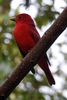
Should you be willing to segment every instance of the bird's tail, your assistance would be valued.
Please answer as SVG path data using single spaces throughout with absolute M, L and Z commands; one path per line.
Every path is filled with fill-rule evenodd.
M 45 73 L 49 83 L 51 85 L 55 84 L 55 81 L 49 68 L 47 60 L 43 55 L 38 62 L 38 65 L 42 68 Z

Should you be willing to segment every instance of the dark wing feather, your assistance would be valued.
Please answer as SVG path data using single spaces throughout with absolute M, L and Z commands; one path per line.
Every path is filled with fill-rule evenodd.
M 34 26 L 31 30 L 30 28 L 30 34 L 35 43 L 37 43 L 39 41 L 40 37 L 39 33 L 38 32 Z
M 51 64 L 48 58 L 47 54 L 44 54 L 44 56 L 50 66 L 51 66 Z
M 31 30 L 30 34 L 33 39 L 34 39 L 35 43 L 37 43 L 39 41 L 40 37 L 39 33 L 38 32 L 34 26 Z M 51 65 L 46 53 L 45 52 L 44 56 L 46 59 L 49 65 L 51 66 Z

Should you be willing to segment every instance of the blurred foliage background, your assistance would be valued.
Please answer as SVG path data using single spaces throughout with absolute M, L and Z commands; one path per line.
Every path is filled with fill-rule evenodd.
M 1 85 L 8 76 L 14 69 L 19 62 L 21 61 L 22 57 L 17 47 L 12 34 L 13 29 L 14 25 L 14 23 L 10 21 L 10 17 L 17 15 L 15 14 L 24 13 L 29 13 L 35 20 L 37 24 L 37 28 L 41 36 L 46 30 L 53 22 L 59 15 L 62 11 L 66 5 L 67 4 L 67 0 L 0 0 L 0 83 Z M 64 32 L 56 41 L 48 51 L 49 58 L 52 66 L 51 69 L 52 72 L 54 77 L 55 77 L 56 85 L 54 86 L 49 86 L 49 85 L 43 71 L 36 65 L 35 69 L 36 71 L 35 75 L 34 75 L 30 72 L 24 79 L 11 94 L 8 98 L 7 100 L 67 100 L 67 83 L 66 85 L 67 79 L 67 30 L 64 31 Z

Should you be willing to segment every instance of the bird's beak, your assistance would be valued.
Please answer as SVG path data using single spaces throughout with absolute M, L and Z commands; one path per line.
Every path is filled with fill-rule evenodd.
M 10 18 L 10 20 L 15 21 L 15 17 L 11 17 L 13 18 Z

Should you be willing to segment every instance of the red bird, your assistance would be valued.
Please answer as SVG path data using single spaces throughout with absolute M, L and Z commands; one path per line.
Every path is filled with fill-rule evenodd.
M 34 47 L 39 40 L 40 38 L 40 36 L 36 29 L 34 22 L 30 15 L 24 13 L 22 14 L 17 15 L 14 19 L 11 19 L 16 22 L 16 23 L 13 33 L 15 40 L 17 44 L 22 55 L 25 56 L 30 50 L 30 49 Z M 55 81 L 52 75 L 48 65 L 48 59 L 46 54 L 44 55 L 42 55 L 42 56 L 38 62 L 38 65 L 42 68 L 45 73 L 47 78 L 50 85 L 55 84 Z M 35 73 L 34 69 L 32 67 L 31 71 L 34 73 Z

